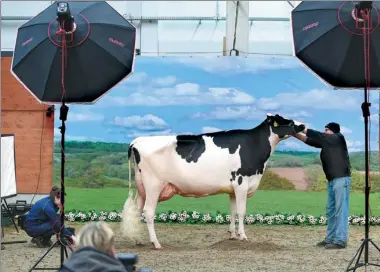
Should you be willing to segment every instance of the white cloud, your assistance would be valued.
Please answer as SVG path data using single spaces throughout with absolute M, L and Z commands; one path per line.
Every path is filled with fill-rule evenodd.
M 344 134 L 352 134 L 353 131 L 349 128 L 342 126 L 341 127 L 341 133 Z
M 276 106 L 287 107 L 307 108 L 322 109 L 329 109 L 352 110 L 356 110 L 361 104 L 360 100 L 356 97 L 349 95 L 347 91 L 343 91 L 322 89 L 313 89 L 306 92 L 294 92 L 278 93 L 275 97 L 269 98 L 262 98 L 257 100 L 257 105 L 267 105 L 267 104 Z
M 209 73 L 216 74 L 224 73 L 224 74 L 233 76 L 234 75 L 244 73 L 255 73 L 267 70 L 290 69 L 303 67 L 299 60 L 291 56 L 278 56 L 274 57 L 272 56 L 256 55 L 245 58 L 239 57 L 230 57 L 226 58 L 222 57 L 193 57 L 191 58 L 187 57 L 165 58 L 166 61 L 175 62 L 183 64 L 192 67 L 201 69 Z
M 174 134 L 172 130 L 170 129 L 166 129 L 168 130 L 154 131 L 150 131 L 146 132 L 142 131 L 133 130 L 126 135 L 127 138 L 135 138 L 143 136 L 163 136 L 172 135 Z
M 169 86 L 173 85 L 176 81 L 176 77 L 172 76 L 165 76 L 167 77 L 157 78 L 153 80 L 153 84 L 161 86 Z
M 209 133 L 221 131 L 223 130 L 215 127 L 205 126 L 206 127 L 202 127 L 201 132 L 202 133 Z
M 100 121 L 104 120 L 104 116 L 103 115 L 87 112 L 85 113 L 69 113 L 68 116 L 67 120 L 71 122 L 90 121 Z
M 193 118 L 199 118 L 211 120 L 242 120 L 240 119 L 249 120 L 264 120 L 266 117 L 267 111 L 261 110 L 253 106 L 229 106 L 227 107 L 216 107 L 211 111 L 207 113 L 197 113 L 191 116 Z M 275 111 L 275 113 L 280 115 L 286 118 L 292 119 L 296 121 L 303 121 L 305 117 L 309 117 L 311 116 L 308 112 L 304 111 L 293 112 L 281 111 Z
M 162 119 L 152 114 L 148 114 L 143 116 L 134 115 L 136 116 L 122 117 L 116 116 L 113 121 L 112 124 L 123 127 L 128 128 L 133 128 L 139 130 L 147 131 L 154 130 L 161 130 L 166 129 L 169 125 Z
M 351 96 L 346 93 L 342 97 L 342 93 L 338 91 L 332 91 L 326 90 L 314 89 L 307 92 L 281 93 L 278 94 L 274 97 L 268 97 L 255 100 L 253 98 L 249 100 L 251 105 L 241 106 L 237 106 L 217 107 L 208 113 L 197 113 L 192 117 L 199 118 L 221 120 L 231 120 L 238 119 L 255 120 L 264 118 L 265 114 L 268 112 L 275 112 L 283 116 L 299 121 L 303 121 L 307 118 L 311 117 L 310 113 L 301 108 L 328 109 L 355 110 L 360 103 L 357 97 Z M 236 96 L 232 104 L 243 104 L 246 100 L 243 95 L 239 96 Z M 300 110 L 292 112 L 285 110 L 281 110 L 285 108 L 296 108 Z M 218 95 L 224 94 L 223 91 L 218 91 Z
M 185 105 L 215 105 L 238 104 L 249 104 L 255 101 L 254 97 L 242 91 L 240 91 L 234 88 L 203 88 L 198 84 L 186 82 L 178 84 L 172 87 L 166 87 L 154 89 L 150 87 L 144 87 L 126 97 L 107 97 L 107 103 L 116 106 L 134 105 L 147 106 Z
M 228 106 L 230 107 L 217 107 L 210 112 L 208 113 L 197 113 L 191 116 L 194 118 L 199 118 L 213 120 L 227 120 L 244 119 L 248 120 L 255 119 L 263 119 L 266 117 L 266 113 L 262 111 L 258 111 L 255 107 L 247 106 L 240 106 L 234 107 Z
M 170 129 L 165 129 L 167 130 L 155 131 L 148 131 L 150 132 L 142 131 L 133 130 L 126 134 L 127 139 L 128 138 L 135 138 L 143 136 L 165 136 L 178 135 L 178 133 L 176 133 Z M 190 132 L 184 132 L 179 134 L 185 135 L 194 134 Z

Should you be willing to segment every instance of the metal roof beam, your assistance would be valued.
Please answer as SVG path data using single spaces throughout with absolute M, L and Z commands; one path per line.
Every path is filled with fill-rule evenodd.
M 159 17 L 161 16 L 154 17 L 144 16 L 140 16 L 142 17 L 122 15 L 127 19 L 133 21 L 150 21 L 154 20 L 163 21 L 225 21 L 227 16 L 219 17 L 220 18 L 214 17 L 171 17 L 165 16 Z M 266 22 L 287 22 L 291 20 L 288 18 L 276 17 L 249 17 L 247 21 Z M 1 16 L 1 21 L 26 21 L 31 20 L 35 16 Z

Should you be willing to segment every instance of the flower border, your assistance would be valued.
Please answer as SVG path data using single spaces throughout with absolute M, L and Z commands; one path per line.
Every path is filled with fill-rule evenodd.
M 284 214 L 280 213 L 270 214 L 249 214 L 244 217 L 244 224 L 249 225 L 296 225 L 319 226 L 326 225 L 327 220 L 325 216 L 319 216 L 305 215 L 300 213 L 292 214 Z M 214 215 L 209 213 L 202 213 L 195 211 L 185 211 L 177 212 L 169 211 L 166 213 L 156 213 L 155 218 L 156 223 L 194 224 L 215 224 L 222 225 L 231 223 L 231 216 L 227 213 L 222 213 L 218 211 Z M 114 211 L 109 212 L 103 211 L 97 212 L 93 210 L 86 212 L 73 210 L 65 214 L 66 220 L 70 222 L 83 222 L 96 221 L 117 222 L 121 222 L 122 218 L 120 212 Z M 353 215 L 348 217 L 349 225 L 365 225 L 365 217 L 363 216 Z M 380 217 L 371 216 L 370 219 L 370 225 L 375 225 L 380 226 Z M 145 222 L 144 213 L 141 217 L 141 221 Z M 235 218 L 236 222 L 238 222 L 238 218 Z

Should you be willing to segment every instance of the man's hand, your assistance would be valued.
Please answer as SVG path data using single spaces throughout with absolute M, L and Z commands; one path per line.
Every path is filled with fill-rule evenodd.
M 73 235 L 72 234 L 71 239 L 73 243 L 73 245 L 76 245 L 77 244 L 77 240 L 75 236 Z

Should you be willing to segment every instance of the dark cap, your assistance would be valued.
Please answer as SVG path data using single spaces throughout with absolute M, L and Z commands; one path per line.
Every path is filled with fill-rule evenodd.
M 339 124 L 334 122 L 331 122 L 329 123 L 324 127 L 330 130 L 334 133 L 339 133 L 340 131 L 340 126 Z

